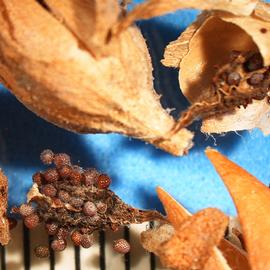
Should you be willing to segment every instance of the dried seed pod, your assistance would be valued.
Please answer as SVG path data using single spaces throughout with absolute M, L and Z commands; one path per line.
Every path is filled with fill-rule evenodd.
M 54 153 L 49 149 L 47 149 L 43 151 L 42 152 L 40 155 L 40 160 L 44 163 L 42 164 L 48 165 L 52 164 L 52 163 L 54 159 Z
M 25 226 L 29 229 L 33 229 L 39 225 L 40 219 L 39 221 L 39 217 L 38 215 L 34 213 L 35 214 L 31 214 L 27 216 L 24 218 L 24 222 Z
M 111 184 L 111 180 L 109 176 L 105 174 L 102 174 L 98 176 L 97 183 L 98 188 L 102 189 L 106 189 L 109 188 L 110 184 Z
M 55 182 L 59 180 L 59 175 L 58 171 L 54 168 L 51 168 L 47 170 L 42 174 L 44 175 L 44 179 L 49 183 Z
M 19 208 L 19 214 L 24 217 L 28 216 L 34 213 L 35 212 L 35 208 L 32 205 L 28 204 L 22 204 Z
M 64 166 L 72 164 L 71 163 L 70 156 L 64 153 L 59 153 L 54 156 L 54 163 L 57 168 L 60 168 Z
M 62 251 L 66 248 L 67 244 L 65 240 L 61 239 L 55 239 L 57 240 L 53 240 L 51 244 L 51 248 L 55 251 L 60 252 L 58 251 Z
M 51 197 L 55 197 L 57 192 L 57 189 L 51 184 L 46 184 L 48 185 L 44 185 L 41 190 L 42 193 L 46 196 Z
M 72 241 L 75 246 L 80 246 L 81 244 L 82 234 L 80 232 L 76 231 L 74 231 L 71 235 L 71 239 Z
M 46 246 L 39 246 L 37 247 L 36 247 L 34 251 L 36 256 L 39 258 L 45 258 L 49 257 L 49 248 Z
M 124 239 L 118 239 L 113 242 L 113 247 L 114 251 L 121 254 L 125 254 L 129 252 L 130 252 L 130 244 Z
M 44 118 L 66 129 L 84 133 L 101 133 L 116 132 L 144 140 L 175 155 L 183 155 L 191 148 L 193 135 L 189 130 L 184 129 L 174 134 L 168 134 L 175 124 L 174 119 L 163 109 L 153 88 L 152 66 L 149 54 L 144 40 L 139 30 L 134 26 L 130 27 L 119 36 L 111 38 L 111 26 L 115 24 L 121 15 L 121 9 L 118 0 L 91 1 L 61 1 L 45 0 L 48 10 L 34 0 L 19 1 L 13 0 L 4 0 L 3 4 L 6 15 L 0 14 L 1 33 L 0 38 L 0 50 L 1 60 L 0 69 L 1 81 L 29 108 Z M 24 33 L 32 33 L 30 37 L 26 37 Z M 16 30 L 11 31 L 10 24 Z
M 96 215 L 97 211 L 96 205 L 92 202 L 88 201 L 89 202 L 84 203 L 83 208 L 83 213 L 87 216 L 88 216 L 92 217 Z
M 82 181 L 83 177 L 81 173 L 73 169 L 70 173 L 69 178 L 70 181 L 72 185 L 80 185 Z
M 90 248 L 93 244 L 93 239 L 92 235 L 85 234 L 81 236 L 81 240 L 80 243 L 83 248 Z
M 100 201 L 96 203 L 97 210 L 102 214 L 106 213 L 108 206 L 107 208 L 107 204 Z
M 57 232 L 56 237 L 59 239 L 64 239 L 64 240 L 68 237 L 69 233 L 69 230 L 65 228 L 61 227 L 63 228 L 59 228 L 59 230 Z
M 79 208 L 83 206 L 84 202 L 82 199 L 76 197 L 72 197 L 69 202 L 70 202 L 70 204 L 76 208 Z

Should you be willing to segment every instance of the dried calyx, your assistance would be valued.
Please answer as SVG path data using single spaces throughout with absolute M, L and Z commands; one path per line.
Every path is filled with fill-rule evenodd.
M 61 251 L 65 248 L 67 236 L 70 236 L 75 245 L 79 245 L 85 248 L 89 248 L 93 243 L 92 232 L 97 231 L 110 229 L 115 232 L 119 227 L 135 223 L 141 223 L 146 221 L 163 219 L 162 215 L 155 211 L 140 210 L 133 208 L 125 203 L 108 188 L 111 181 L 107 175 L 101 173 L 94 169 L 84 169 L 70 163 L 70 157 L 66 154 L 54 154 L 49 157 L 56 164 L 56 168 L 50 168 L 43 172 L 39 172 L 33 175 L 34 184 L 28 195 L 28 203 L 24 204 L 17 208 L 13 207 L 13 212 L 19 213 L 22 217 L 26 226 L 30 229 L 37 227 L 40 223 L 44 223 L 46 229 L 49 235 L 53 235 L 54 239 L 51 244 L 51 248 L 56 251 Z M 46 150 L 40 155 L 43 161 L 48 161 L 48 151 Z M 42 253 L 45 249 L 36 249 Z M 33 202 L 37 206 L 32 206 Z
M 110 28 L 125 14 L 123 7 L 127 2 L 125 0 L 121 8 L 118 0 L 80 0 L 76 1 L 72 0 L 61 1 L 53 0 L 38 1 L 34 0 L 19 1 L 13 0 L 1 0 L 0 5 L 0 22 L 1 26 L 0 41 L 0 79 L 16 96 L 25 105 L 40 116 L 57 125 L 73 131 L 84 133 L 101 133 L 116 132 L 144 140 L 175 155 L 183 155 L 191 148 L 193 134 L 185 128 L 176 134 L 167 135 L 176 122 L 162 107 L 153 86 L 152 66 L 150 56 L 144 40 L 139 30 L 134 26 L 129 27 L 117 37 L 112 37 Z

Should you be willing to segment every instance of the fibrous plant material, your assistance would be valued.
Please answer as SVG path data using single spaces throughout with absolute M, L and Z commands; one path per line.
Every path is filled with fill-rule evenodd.
M 54 168 L 50 168 L 43 172 L 38 173 L 40 181 L 36 181 L 38 175 L 34 173 L 34 184 L 28 194 L 28 202 L 18 207 L 13 207 L 13 212 L 20 214 L 24 220 L 24 224 L 30 229 L 36 228 L 39 224 L 43 223 L 49 235 L 53 236 L 54 239 L 51 244 L 51 248 L 56 251 L 61 251 L 65 249 L 66 245 L 66 239 L 70 236 L 74 244 L 88 249 L 93 243 L 92 232 L 110 229 L 115 232 L 119 227 L 135 223 L 141 223 L 153 220 L 164 220 L 163 216 L 157 212 L 137 209 L 126 204 L 116 195 L 110 190 L 108 184 L 104 185 L 104 179 L 109 177 L 93 169 L 85 169 L 71 164 L 69 156 L 65 154 L 53 154 L 53 163 L 59 164 L 59 156 L 62 156 L 63 166 L 69 166 L 69 173 L 62 175 L 60 173 L 63 167 Z M 53 178 L 46 173 L 49 171 L 55 171 L 58 176 Z M 37 249 L 41 255 L 39 257 L 43 256 L 43 249 Z M 127 244 L 123 252 L 127 253 Z M 121 246 L 118 245 L 119 253 Z
M 217 209 L 205 209 L 192 216 L 168 194 L 160 188 L 157 189 L 159 197 L 163 204 L 167 214 L 167 219 L 170 224 L 162 224 L 154 229 L 150 229 L 142 233 L 141 238 L 141 242 L 146 249 L 157 254 L 160 258 L 164 266 L 173 269 L 230 269 L 220 252 L 216 247 L 222 238 L 228 221 L 227 217 Z
M 231 161 L 215 150 L 209 149 L 205 152 L 228 189 L 232 197 L 238 212 L 239 220 L 243 233 L 244 240 L 247 251 L 250 264 L 252 269 L 264 270 L 270 268 L 270 260 L 268 255 L 270 251 L 269 245 L 270 237 L 269 229 L 270 225 L 269 213 L 270 215 L 270 206 L 269 202 L 270 198 L 270 189 L 242 168 Z
M 99 1 L 95 0 L 80 1 L 68 0 L 61 1 L 53 0 L 35 1 L 1 0 L 0 5 L 0 22 L 1 26 L 0 41 L 0 79 L 15 95 L 25 105 L 40 116 L 57 125 L 73 131 L 84 133 L 101 133 L 116 132 L 144 140 L 175 155 L 184 155 L 192 145 L 192 133 L 184 128 L 176 134 L 167 135 L 175 124 L 174 120 L 161 106 L 158 96 L 153 89 L 152 66 L 149 54 L 144 40 L 139 30 L 134 26 L 130 27 L 116 37 L 112 37 L 110 27 L 122 17 L 123 13 L 118 0 Z
M 3 173 L 1 169 L 0 170 L 0 244 L 3 245 L 7 245 L 10 239 L 9 228 L 9 222 L 7 216 L 6 217 L 7 212 L 7 208 L 8 190 L 8 183 L 7 178 Z

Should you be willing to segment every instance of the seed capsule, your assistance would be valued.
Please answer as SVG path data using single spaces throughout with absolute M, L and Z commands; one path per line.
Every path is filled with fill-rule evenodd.
M 71 236 L 71 239 L 74 245 L 76 246 L 80 246 L 81 244 L 82 234 L 80 232 L 76 231 L 74 231 Z
M 29 229 L 33 229 L 39 225 L 39 218 L 37 214 L 32 214 L 30 215 L 25 217 L 24 222 L 25 226 Z
M 54 156 L 54 163 L 57 168 L 60 168 L 66 165 L 70 165 L 71 163 L 71 161 L 70 156 L 65 153 L 59 153 Z
M 45 246 L 39 246 L 37 247 L 36 247 L 34 251 L 36 256 L 39 258 L 45 258 L 49 257 L 49 248 Z
M 68 230 L 64 228 L 60 228 L 57 233 L 56 236 L 58 239 L 64 239 L 64 240 L 68 237 L 69 233 L 69 231 Z
M 99 212 L 102 214 L 106 213 L 107 209 L 107 205 L 104 203 L 100 201 L 100 202 L 97 203 L 96 206 Z
M 90 248 L 93 244 L 93 237 L 87 234 L 85 234 L 81 236 L 81 246 L 84 248 Z
M 47 149 L 41 152 L 43 153 L 40 154 L 40 158 L 43 164 L 48 165 L 52 163 L 54 158 L 54 153 L 49 149 Z
M 58 230 L 58 226 L 57 223 L 53 222 L 51 223 L 47 223 L 45 226 L 46 229 L 48 234 L 50 235 L 54 235 L 56 234 Z
M 129 252 L 130 250 L 130 244 L 124 239 L 118 239 L 113 242 L 113 247 L 114 251 L 119 252 L 117 253 L 125 254 Z
M 66 244 L 67 245 L 65 240 L 61 239 L 55 239 L 57 240 L 53 240 L 51 244 L 51 248 L 55 251 L 62 251 L 66 248 Z
M 44 176 L 45 180 L 49 183 L 55 182 L 59 180 L 59 175 L 58 171 L 54 168 L 50 168 L 52 169 L 49 169 L 44 172 Z
M 102 189 L 106 189 L 110 186 L 111 182 L 111 180 L 109 176 L 105 174 L 100 174 L 102 175 L 99 175 L 97 182 L 97 184 L 98 188 Z
M 19 211 L 20 215 L 22 215 L 24 217 L 28 216 L 34 213 L 35 212 L 35 208 L 29 204 L 23 204 L 19 207 Z
M 230 85 L 234 85 L 238 86 L 240 82 L 241 78 L 240 74 L 237 72 L 231 72 L 230 74 L 229 72 L 227 79 L 227 83 Z
M 42 193 L 46 196 L 51 197 L 55 197 L 57 193 L 57 189 L 52 185 L 50 184 L 46 184 L 48 185 L 43 186 L 41 190 L 42 190 Z
M 83 206 L 84 202 L 82 199 L 76 197 L 72 197 L 74 198 L 71 198 L 69 203 L 76 208 L 79 208 Z
M 72 185 L 80 185 L 82 180 L 82 176 L 81 173 L 75 170 L 72 170 L 69 176 L 70 181 Z
M 83 212 L 86 216 L 90 216 L 91 217 L 96 215 L 97 211 L 97 209 L 94 203 L 89 201 L 87 202 L 83 205 Z

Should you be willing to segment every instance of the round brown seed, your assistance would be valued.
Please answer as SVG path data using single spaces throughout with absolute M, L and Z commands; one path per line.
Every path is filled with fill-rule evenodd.
M 61 228 L 58 230 L 56 235 L 58 239 L 66 239 L 68 236 L 69 235 L 69 231 L 66 229 L 62 227 L 63 228 Z
M 93 237 L 87 234 L 85 234 L 81 236 L 81 243 L 80 243 L 83 248 L 90 248 L 93 244 Z
M 101 174 L 95 169 L 89 168 L 91 169 L 87 169 L 83 174 L 83 181 L 86 186 L 88 186 L 96 184 L 98 177 Z
M 45 258 L 49 257 L 49 248 L 46 246 L 39 246 L 37 247 L 36 247 L 34 251 L 36 256 L 39 258 Z
M 40 172 L 35 172 L 37 173 L 33 174 L 32 178 L 33 182 L 40 186 L 41 185 L 42 185 L 43 176 L 42 175 Z
M 111 180 L 109 176 L 105 174 L 100 174 L 102 175 L 99 175 L 97 182 L 97 184 L 98 188 L 102 189 L 106 189 L 110 186 L 111 182 Z
M 57 193 L 57 189 L 51 184 L 46 184 L 48 185 L 44 185 L 41 190 L 44 195 L 50 197 L 55 197 Z
M 256 73 L 252 74 L 252 75 L 249 80 L 248 79 L 249 84 L 253 85 L 257 85 L 261 83 L 263 81 L 264 77 L 265 76 L 261 73 Z
M 104 203 L 100 201 L 101 202 L 97 202 L 96 206 L 99 212 L 102 214 L 106 213 L 107 209 L 107 205 Z
M 57 223 L 53 222 L 45 224 L 45 226 L 46 230 L 49 235 L 54 235 L 56 234 L 58 230 L 58 226 Z
M 62 201 L 66 203 L 70 201 L 70 197 L 69 193 L 63 190 L 60 190 L 58 193 L 58 198 Z
M 54 153 L 49 149 L 45 149 L 47 150 L 42 151 L 40 155 L 40 158 L 43 164 L 48 165 L 52 163 L 54 158 Z
M 72 170 L 70 173 L 69 177 L 70 181 L 71 184 L 74 185 L 80 185 L 82 181 L 82 174 L 79 172 L 75 170 Z
M 83 213 L 87 216 L 88 216 L 92 217 L 96 215 L 97 211 L 97 209 L 94 203 L 89 201 L 85 203 L 84 202 L 83 209 Z
M 125 254 L 129 252 L 130 250 L 130 244 L 124 239 L 118 239 L 113 242 L 113 247 L 114 251 L 119 252 L 117 253 Z
M 70 200 L 70 202 L 69 202 L 73 207 L 78 208 L 82 207 L 84 203 L 85 202 L 81 199 L 76 197 L 72 197 Z
M 22 215 L 24 217 L 28 216 L 34 213 L 35 212 L 35 208 L 29 204 L 23 204 L 19 207 L 19 211 L 20 215 Z
M 32 214 L 30 215 L 25 217 L 24 222 L 25 226 L 29 229 L 33 229 L 39 225 L 39 218 L 37 214 Z
M 59 175 L 58 171 L 54 168 L 50 168 L 52 169 L 49 169 L 44 172 L 44 176 L 45 180 L 49 183 L 55 182 L 59 180 Z
M 70 156 L 65 153 L 57 153 L 59 154 L 55 154 L 54 159 L 54 163 L 57 168 L 60 168 L 64 166 L 65 165 L 70 165 L 71 163 L 71 161 Z
M 71 172 L 72 172 L 72 167 L 68 165 L 65 165 L 60 168 L 58 170 L 59 173 L 62 178 L 67 178 L 69 177 Z
M 241 78 L 240 74 L 237 72 L 231 72 L 230 74 L 229 72 L 227 79 L 227 83 L 230 85 L 239 85 Z
M 61 239 L 55 239 L 57 240 L 53 240 L 51 244 L 51 248 L 55 251 L 62 251 L 66 248 L 66 244 L 67 245 L 65 240 Z
M 71 235 L 71 239 L 72 241 L 75 246 L 79 246 L 81 245 L 81 241 L 82 235 L 80 232 L 76 231 L 74 231 Z

